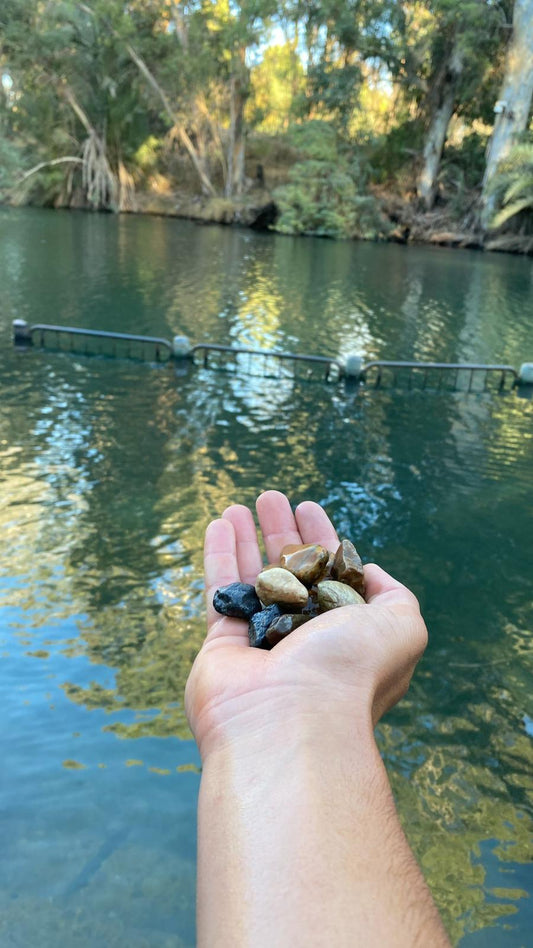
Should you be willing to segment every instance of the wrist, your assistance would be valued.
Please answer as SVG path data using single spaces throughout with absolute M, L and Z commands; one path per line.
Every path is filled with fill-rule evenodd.
M 223 725 L 215 726 L 206 731 L 200 745 L 203 769 L 230 768 L 236 773 L 243 769 L 266 769 L 269 762 L 276 767 L 284 761 L 298 760 L 303 766 L 328 761 L 334 763 L 354 754 L 359 759 L 380 759 L 374 737 L 370 702 L 323 708 L 315 703 L 293 701 L 279 705 L 275 701 L 265 699 L 265 703 L 256 703 L 253 709 L 226 719 Z

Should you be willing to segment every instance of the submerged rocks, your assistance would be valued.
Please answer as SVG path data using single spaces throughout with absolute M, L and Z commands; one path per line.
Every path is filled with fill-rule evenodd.
M 255 587 L 249 584 L 233 583 L 216 591 L 213 601 L 214 608 L 223 615 L 249 620 L 248 636 L 251 647 L 271 649 L 297 628 L 321 613 L 347 605 L 365 604 L 364 594 L 365 586 L 363 566 L 360 557 L 351 541 L 343 539 L 334 554 L 319 544 L 288 545 L 282 549 L 279 563 L 266 565 L 258 575 Z

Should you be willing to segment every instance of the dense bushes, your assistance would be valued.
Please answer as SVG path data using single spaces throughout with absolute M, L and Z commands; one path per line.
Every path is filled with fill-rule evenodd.
M 377 201 L 367 189 L 368 173 L 353 154 L 340 148 L 335 130 L 325 122 L 312 121 L 291 130 L 290 137 L 302 156 L 290 170 L 288 183 L 275 190 L 274 196 L 280 212 L 276 227 L 279 232 L 289 234 L 303 234 L 341 238 L 363 237 L 368 239 L 375 238 L 386 233 L 388 225 L 380 213 Z

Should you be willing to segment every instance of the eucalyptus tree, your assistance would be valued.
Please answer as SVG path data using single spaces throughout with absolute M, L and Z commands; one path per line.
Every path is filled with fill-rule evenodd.
M 133 39 L 126 45 L 130 55 L 148 84 L 158 96 L 180 142 L 191 158 L 205 194 L 215 194 L 213 156 L 221 164 L 225 195 L 229 197 L 241 194 L 245 184 L 244 171 L 246 128 L 245 108 L 250 92 L 250 65 L 261 44 L 265 43 L 270 18 L 276 9 L 277 0 L 192 0 L 181 4 L 159 0 L 145 0 L 144 6 L 155 14 L 158 25 L 153 28 L 158 42 L 142 56 Z
M 505 63 L 505 71 L 498 99 L 494 107 L 495 118 L 493 132 L 489 146 L 483 184 L 482 202 L 484 206 L 482 214 L 483 223 L 487 226 L 494 210 L 495 192 L 492 186 L 493 179 L 501 162 L 508 158 L 512 148 L 529 124 L 533 94 L 533 0 L 515 0 L 512 15 L 512 22 Z
M 68 202 L 77 183 L 76 166 L 82 168 L 81 183 L 89 203 L 96 207 L 129 208 L 132 198 L 132 180 L 126 168 L 127 161 L 147 134 L 147 118 L 139 102 L 137 73 L 113 30 L 109 30 L 103 17 L 104 5 L 99 0 L 90 8 L 72 0 L 59 3 L 30 5 L 21 0 L 6 0 L 10 7 L 1 27 L 3 53 L 13 77 L 17 96 L 15 122 L 23 132 L 34 156 L 41 159 L 31 173 L 47 166 L 69 165 L 63 184 L 63 199 Z M 106 3 L 106 17 L 110 5 Z
M 417 182 L 417 194 L 427 209 L 432 208 L 436 195 L 440 165 L 451 119 L 454 114 L 467 113 L 470 118 L 482 115 L 486 101 L 484 90 L 486 79 L 499 55 L 504 41 L 506 17 L 504 6 L 494 0 L 469 0 L 463 3 L 456 0 L 431 0 L 426 4 L 413 4 L 410 11 L 416 16 L 431 14 L 431 22 L 424 38 L 426 50 L 421 60 L 417 77 L 422 93 L 420 102 L 425 128 L 422 162 Z
M 390 71 L 397 58 L 396 38 L 401 7 L 396 0 L 301 0 L 288 0 L 280 6 L 280 16 L 294 25 L 307 70 L 307 111 L 313 117 L 329 118 L 347 136 L 351 118 L 360 105 L 360 93 L 367 65 L 371 63 L 386 74 Z
M 277 9 L 277 0 L 242 0 L 238 3 L 227 0 L 203 0 L 202 11 L 208 31 L 209 45 L 216 68 L 216 79 L 226 89 L 225 104 L 227 119 L 225 177 L 225 192 L 227 196 L 242 194 L 245 182 L 245 150 L 246 132 L 245 107 L 251 92 L 250 73 L 251 63 L 261 44 L 265 42 L 271 18 Z

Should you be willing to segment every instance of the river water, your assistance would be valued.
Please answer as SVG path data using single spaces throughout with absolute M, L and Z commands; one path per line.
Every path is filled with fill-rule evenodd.
M 533 265 L 528 259 L 435 249 L 287 238 L 158 219 L 0 208 L 0 684 L 3 697 L 1 808 L 3 850 L 0 904 L 0 944 L 28 948 L 124 948 L 177 948 L 194 946 L 195 816 L 200 764 L 182 712 L 182 689 L 203 633 L 201 550 L 204 525 L 231 501 L 250 503 L 267 486 L 286 490 L 294 503 L 311 498 L 323 504 L 342 534 L 354 539 L 365 560 L 376 560 L 417 592 L 428 624 L 431 640 L 407 698 L 379 725 L 378 735 L 404 824 L 455 943 L 468 948 L 520 948 L 531 943 L 533 878 L 532 440 L 533 402 L 516 393 L 427 391 L 388 384 L 348 392 L 343 385 L 233 374 L 42 350 L 14 351 L 9 337 L 12 318 L 167 337 L 181 331 L 195 342 L 218 342 L 335 356 L 355 351 L 368 358 L 462 360 L 519 364 L 533 358 Z

